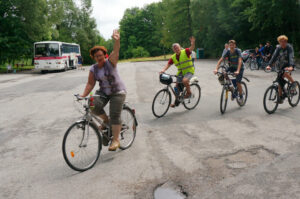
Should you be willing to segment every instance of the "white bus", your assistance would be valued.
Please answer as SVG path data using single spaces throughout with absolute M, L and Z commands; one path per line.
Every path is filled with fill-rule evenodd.
M 35 70 L 39 71 L 44 72 L 52 70 L 66 70 L 72 68 L 77 68 L 78 66 L 78 57 L 81 57 L 80 48 L 81 47 L 77 44 L 73 43 L 67 43 L 56 41 L 41 41 L 43 42 L 38 42 L 34 43 L 34 62 Z

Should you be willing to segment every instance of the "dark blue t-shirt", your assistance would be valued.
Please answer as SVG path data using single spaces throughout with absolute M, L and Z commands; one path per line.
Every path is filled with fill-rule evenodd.
M 228 58 L 230 68 L 231 67 L 233 67 L 237 69 L 238 68 L 239 58 L 241 58 L 242 57 L 241 52 L 241 50 L 237 48 L 235 48 L 233 53 L 232 54 L 230 50 L 228 50 L 223 56 L 224 60 L 227 56 Z M 243 64 L 242 65 L 243 67 Z

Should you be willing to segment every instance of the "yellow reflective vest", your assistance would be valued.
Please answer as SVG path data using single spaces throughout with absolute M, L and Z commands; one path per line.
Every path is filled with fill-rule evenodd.
M 173 62 L 177 68 L 178 70 L 177 76 L 178 75 L 181 73 L 184 77 L 185 74 L 189 72 L 193 74 L 194 74 L 194 67 L 191 56 L 189 57 L 187 56 L 185 48 L 183 51 L 182 49 L 179 58 L 179 62 L 176 58 L 176 53 L 172 55 L 172 58 Z

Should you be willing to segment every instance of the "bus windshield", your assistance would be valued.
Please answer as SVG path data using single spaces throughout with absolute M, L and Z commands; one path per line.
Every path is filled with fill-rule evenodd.
M 40 44 L 36 44 L 35 47 L 35 57 L 54 57 L 59 56 L 59 44 L 50 43 L 46 44 L 48 43 L 44 43 Z

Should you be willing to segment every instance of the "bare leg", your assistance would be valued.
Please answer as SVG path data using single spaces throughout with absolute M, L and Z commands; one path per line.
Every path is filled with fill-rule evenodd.
M 117 141 L 118 142 L 119 141 L 119 137 L 121 129 L 121 125 L 112 125 L 112 131 L 113 137 L 113 141 Z
M 278 89 L 279 97 L 283 96 L 282 95 L 282 89 L 280 85 L 278 85 Z
M 283 77 L 287 78 L 292 84 L 294 81 L 292 77 L 289 73 L 284 73 Z
M 242 88 L 241 83 L 237 83 L 237 86 L 240 96 L 242 96 L 243 92 Z
M 107 115 L 105 114 L 101 114 L 103 115 L 99 115 L 99 116 L 103 121 L 106 125 L 107 124 L 109 123 L 109 119 Z M 104 126 L 102 126 L 98 128 L 102 128 L 100 129 L 102 130 L 106 128 Z
M 121 129 L 121 125 L 112 125 L 112 129 L 113 139 L 109 148 L 109 151 L 113 151 L 117 150 L 120 146 L 119 137 Z
M 177 97 L 175 97 L 175 100 L 173 104 L 170 104 L 170 107 L 175 108 L 176 104 L 175 106 L 176 100 Z M 179 89 L 178 84 L 177 82 L 175 87 L 176 87 L 178 91 L 179 93 Z
M 184 85 L 186 88 L 187 92 L 187 96 L 189 96 L 191 93 L 189 81 L 189 79 L 185 78 L 183 78 L 183 81 L 182 81 Z

